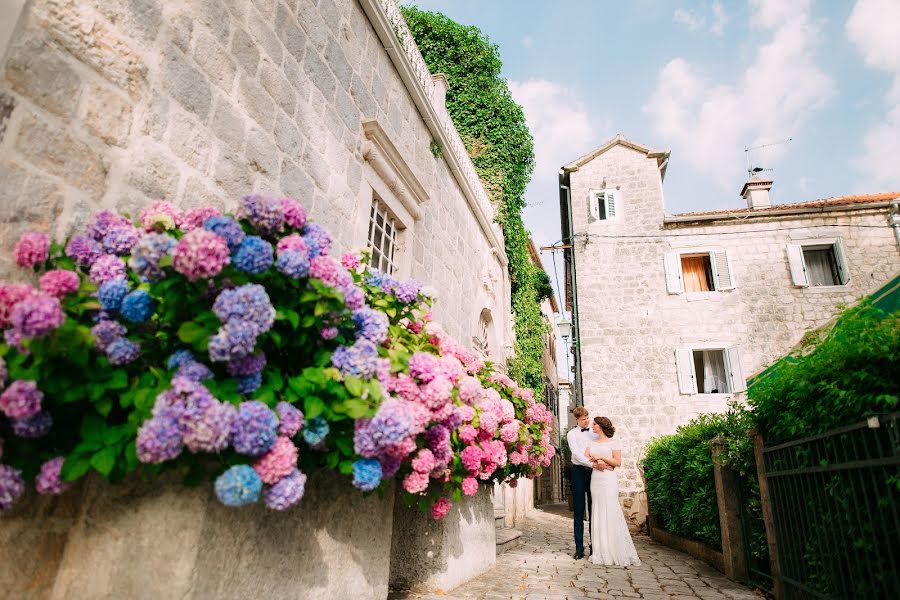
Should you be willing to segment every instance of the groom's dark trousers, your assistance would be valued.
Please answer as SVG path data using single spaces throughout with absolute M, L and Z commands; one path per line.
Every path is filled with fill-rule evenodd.
M 590 484 L 592 472 L 591 468 L 573 464 L 571 468 L 571 483 L 573 498 L 574 526 L 574 535 L 576 548 L 576 552 L 583 553 L 584 547 L 583 539 L 584 535 L 585 501 L 587 504 L 588 510 L 590 514 L 592 504 L 591 503 Z

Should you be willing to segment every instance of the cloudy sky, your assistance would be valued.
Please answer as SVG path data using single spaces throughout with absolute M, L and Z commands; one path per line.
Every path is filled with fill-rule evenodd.
M 512 94 L 523 107 L 535 141 L 537 167 L 527 194 L 526 222 L 539 246 L 559 240 L 557 169 L 620 133 L 647 146 L 673 151 L 664 184 L 668 213 L 740 207 L 745 203 L 737 196 L 746 177 L 747 155 L 743 149 L 792 138 L 790 142 L 752 151 L 753 165 L 771 169 L 773 202 L 788 203 L 846 194 L 900 190 L 900 34 L 900 0 L 724 0 L 700 1 L 639 0 L 623 2 L 588 0 L 412 0 L 421 9 L 439 11 L 461 23 L 478 26 L 499 47 Z M 544 262 L 553 277 L 548 253 Z

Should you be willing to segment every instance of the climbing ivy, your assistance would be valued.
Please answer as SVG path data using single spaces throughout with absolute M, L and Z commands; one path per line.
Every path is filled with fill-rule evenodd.
M 506 82 L 501 76 L 502 65 L 498 48 L 477 27 L 460 25 L 442 14 L 423 11 L 414 7 L 403 7 L 402 11 L 425 61 L 432 73 L 445 73 L 448 81 L 446 107 L 464 142 L 481 180 L 495 208 L 496 219 L 503 231 L 508 259 L 516 337 L 515 354 L 509 365 L 510 375 L 521 385 L 532 388 L 539 398 L 543 393 L 543 336 L 547 328 L 540 311 L 540 301 L 552 295 L 552 288 L 544 271 L 531 263 L 528 251 L 528 233 L 523 224 L 524 192 L 534 169 L 533 141 L 521 107 L 513 99 Z

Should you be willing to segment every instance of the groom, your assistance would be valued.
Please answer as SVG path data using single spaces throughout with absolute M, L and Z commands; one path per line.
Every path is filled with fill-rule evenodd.
M 573 410 L 573 414 L 578 424 L 567 433 L 567 440 L 571 455 L 572 464 L 571 469 L 571 489 L 573 497 L 574 525 L 574 535 L 576 550 L 574 556 L 576 560 L 584 557 L 584 546 L 583 542 L 584 532 L 585 500 L 587 499 L 588 510 L 591 510 L 590 484 L 593 465 L 585 455 L 585 451 L 591 442 L 599 437 L 591 431 L 588 410 L 582 406 L 578 406 Z

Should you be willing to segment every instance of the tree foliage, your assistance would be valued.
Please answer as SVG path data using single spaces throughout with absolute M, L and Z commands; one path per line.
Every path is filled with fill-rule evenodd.
M 510 275 L 516 338 L 515 357 L 510 364 L 510 373 L 519 383 L 532 388 L 539 398 L 543 392 L 542 339 L 546 329 L 540 310 L 540 300 L 548 296 L 548 281 L 541 268 L 531 263 L 528 251 L 528 235 L 522 219 L 522 211 L 525 206 L 524 192 L 534 169 L 533 141 L 521 107 L 513 99 L 507 84 L 501 75 L 502 64 L 498 48 L 476 27 L 462 25 L 439 13 L 426 12 L 413 7 L 403 7 L 403 14 L 425 61 L 432 73 L 444 73 L 448 79 L 447 109 L 466 146 L 480 178 L 496 209 L 496 218 L 504 233 Z

